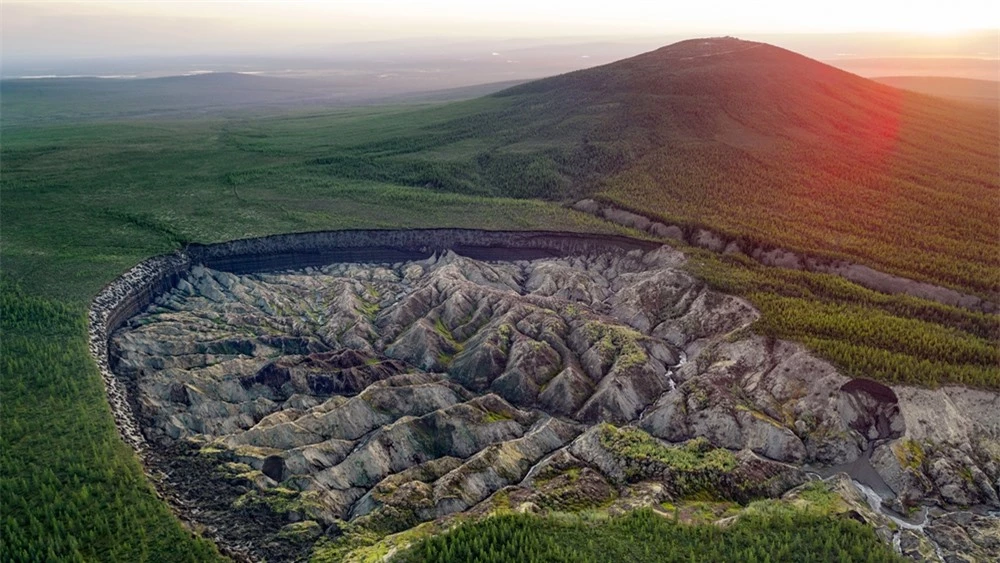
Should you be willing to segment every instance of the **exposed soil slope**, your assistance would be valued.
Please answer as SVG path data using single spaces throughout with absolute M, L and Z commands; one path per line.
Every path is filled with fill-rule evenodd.
M 151 452 L 148 459 L 165 474 L 161 484 L 226 544 L 257 558 L 302 558 L 319 537 L 337 538 L 347 529 L 385 534 L 496 502 L 496 493 L 545 509 L 572 509 L 618 502 L 623 508 L 706 494 L 739 502 L 778 495 L 807 479 L 803 465 L 870 468 L 855 474 L 904 510 L 918 503 L 998 506 L 996 394 L 956 389 L 923 391 L 846 378 L 796 345 L 743 334 L 758 313 L 740 299 L 716 293 L 682 270 L 683 254 L 663 248 L 489 264 L 450 253 L 422 261 L 380 265 L 340 264 L 285 273 L 237 275 L 195 266 L 146 312 L 134 318 L 112 339 L 113 368 L 128 389 Z M 944 417 L 936 415 L 942 405 L 961 405 Z

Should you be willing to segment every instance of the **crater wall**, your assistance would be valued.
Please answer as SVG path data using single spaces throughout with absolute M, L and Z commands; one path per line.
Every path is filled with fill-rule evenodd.
M 210 268 L 237 273 L 245 273 L 323 265 L 338 262 L 390 262 L 421 259 L 449 250 L 474 259 L 492 261 L 503 261 L 606 252 L 610 250 L 653 250 L 661 244 L 627 237 L 539 231 L 491 231 L 464 229 L 409 229 L 405 230 L 348 230 L 287 234 L 233 241 L 209 245 L 192 245 L 185 251 L 193 263 L 201 263 Z
M 244 239 L 208 245 L 195 244 L 178 253 L 150 258 L 140 263 L 106 286 L 93 300 L 89 316 L 90 350 L 98 365 L 119 431 L 125 441 L 142 455 L 145 445 L 125 390 L 109 368 L 108 339 L 127 320 L 150 305 L 157 296 L 170 289 L 192 265 L 200 264 L 219 270 L 242 274 L 322 265 L 339 262 L 390 262 L 421 259 L 450 250 L 478 260 L 518 260 L 613 251 L 650 250 L 657 248 L 658 243 L 625 237 L 542 231 L 492 231 L 469 229 L 409 229 L 405 230 L 346 230 L 296 233 Z

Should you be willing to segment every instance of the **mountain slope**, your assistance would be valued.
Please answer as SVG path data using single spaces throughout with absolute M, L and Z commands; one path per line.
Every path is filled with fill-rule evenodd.
M 448 120 L 440 109 L 427 115 L 424 126 L 395 131 L 392 138 L 354 145 L 315 161 L 335 176 L 377 178 L 390 174 L 414 184 L 438 189 L 565 200 L 591 195 L 641 213 L 686 226 L 708 226 L 733 236 L 861 262 L 883 270 L 988 295 L 1000 291 L 1000 231 L 992 215 L 1000 200 L 998 111 L 899 90 L 868 80 L 774 46 L 728 38 L 686 41 L 615 63 L 527 83 L 449 110 L 464 116 Z

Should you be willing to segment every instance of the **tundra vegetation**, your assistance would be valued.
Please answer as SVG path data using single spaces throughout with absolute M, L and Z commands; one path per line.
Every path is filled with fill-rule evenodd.
M 710 66 L 670 62 L 676 51 L 531 83 L 477 100 L 442 105 L 218 115 L 187 119 L 106 118 L 88 122 L 73 121 L 71 107 L 50 107 L 52 118 L 40 124 L 23 122 L 3 108 L 0 187 L 2 236 L 0 420 L 0 560 L 204 561 L 219 556 L 214 547 L 183 528 L 154 493 L 134 456 L 117 437 L 99 375 L 87 351 L 86 314 L 89 301 L 102 286 L 143 258 L 199 243 L 310 229 L 444 226 L 515 229 L 536 228 L 630 234 L 626 230 L 561 205 L 588 196 L 686 227 L 706 226 L 733 237 L 857 263 L 995 299 L 1000 287 L 1000 226 L 995 219 L 1000 155 L 996 107 L 974 107 L 894 90 L 831 70 L 784 51 L 753 49 L 761 58 L 717 57 Z M 882 295 L 830 276 L 765 267 L 741 258 L 696 252 L 691 268 L 721 290 L 746 296 L 764 313 L 755 330 L 803 342 L 851 375 L 929 386 L 955 383 L 1000 390 L 999 318 L 909 297 Z M 513 515 L 487 520 L 417 546 L 404 560 L 487 552 L 504 539 L 546 558 L 601 559 L 608 553 L 629 560 L 644 545 L 656 556 L 677 545 L 717 549 L 717 560 L 752 560 L 768 549 L 793 553 L 875 553 L 873 535 L 851 522 L 795 513 L 762 520 L 745 519 L 728 530 L 680 526 L 644 512 L 603 521 Z M 766 68 L 778 91 L 746 87 L 747 75 Z M 649 540 L 624 542 L 623 531 Z M 496 551 L 499 562 L 521 554 Z

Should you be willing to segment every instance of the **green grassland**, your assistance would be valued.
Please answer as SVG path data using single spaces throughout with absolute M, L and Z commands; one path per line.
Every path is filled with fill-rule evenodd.
M 100 378 L 87 350 L 86 313 L 91 298 L 102 286 L 145 257 L 178 249 L 188 242 L 207 242 L 282 232 L 342 228 L 458 226 L 488 228 L 539 228 L 616 232 L 620 229 L 549 203 L 438 192 L 394 184 L 333 177 L 312 169 L 293 154 L 300 148 L 291 143 L 282 151 L 260 153 L 244 141 L 256 134 L 255 121 L 195 120 L 180 122 L 123 122 L 3 129 L 1 190 L 2 332 L 0 455 L 0 503 L 3 507 L 0 560 L 200 561 L 212 557 L 215 548 L 184 531 L 144 479 L 138 462 L 117 435 Z M 343 135 L 364 135 L 366 122 L 376 127 L 394 123 L 401 111 L 389 108 L 372 117 L 367 109 L 298 118 L 308 144 L 309 125 L 343 126 Z M 281 133 L 294 139 L 294 130 Z
M 0 382 L 0 502 L 3 506 L 0 560 L 200 561 L 216 556 L 213 548 L 181 527 L 143 478 L 139 464 L 116 435 L 99 376 L 86 350 L 86 309 L 96 291 L 141 259 L 198 242 L 316 229 L 445 226 L 509 229 L 535 228 L 636 234 L 560 205 L 588 195 L 686 225 L 707 225 L 730 234 L 818 254 L 844 257 L 892 272 L 990 296 L 1000 288 L 1000 238 L 993 212 L 997 197 L 995 112 L 858 87 L 901 118 L 889 144 L 873 137 L 859 154 L 844 139 L 853 124 L 883 110 L 849 100 L 838 102 L 831 117 L 803 123 L 801 138 L 747 142 L 714 123 L 707 138 L 665 132 L 705 130 L 699 116 L 719 108 L 691 106 L 686 113 L 658 112 L 667 101 L 691 100 L 683 91 L 661 98 L 640 88 L 641 73 L 624 66 L 598 80 L 578 73 L 519 87 L 494 96 L 457 104 L 221 116 L 184 120 L 110 120 L 76 123 L 60 118 L 39 126 L 4 120 L 0 153 L 1 360 Z M 956 382 L 1000 390 L 996 343 L 1000 334 L 997 318 L 907 297 L 880 295 L 834 277 L 764 267 L 744 259 L 693 251 L 692 269 L 715 287 L 748 297 L 764 314 L 755 331 L 803 341 L 851 374 L 931 386 Z M 827 134 L 835 150 L 816 157 L 802 138 Z M 545 527 L 546 537 L 569 541 L 584 529 Z M 736 96 L 727 107 L 741 120 L 757 119 L 736 110 L 748 101 Z M 631 95 L 607 91 L 615 82 L 632 84 Z M 497 532 L 521 534 L 521 520 Z M 782 118 L 764 112 L 758 122 Z M 708 84 L 732 92 L 731 83 Z
M 376 112 L 361 110 L 256 119 L 217 119 L 145 122 L 133 121 L 3 129 L 3 254 L 5 274 L 35 288 L 40 294 L 86 302 L 106 282 L 144 257 L 176 249 L 188 242 L 209 242 L 269 234 L 320 229 L 455 226 L 490 228 L 546 228 L 611 232 L 619 229 L 593 218 L 538 201 L 504 198 L 483 199 L 470 194 L 421 189 L 393 179 L 389 171 L 375 181 L 331 174 L 325 166 L 313 164 L 312 154 L 331 154 L 363 138 L 386 139 L 427 124 L 424 112 L 392 108 Z
M 567 201 L 589 195 L 666 221 L 691 226 L 702 225 L 747 240 L 866 264 L 881 270 L 989 296 L 1000 292 L 1000 227 L 992 215 L 1000 200 L 1000 120 L 996 108 L 964 104 L 893 89 L 843 72 L 780 49 L 736 42 L 737 53 L 706 59 L 683 60 L 684 44 L 613 64 L 520 85 L 488 97 L 416 111 L 403 110 L 371 119 L 317 120 L 307 114 L 298 119 L 251 120 L 223 133 L 229 145 L 263 156 L 295 156 L 317 173 L 353 179 L 395 183 L 457 193 Z M 254 175 L 282 174 L 264 165 Z

